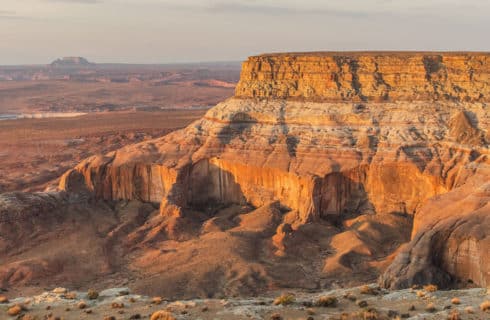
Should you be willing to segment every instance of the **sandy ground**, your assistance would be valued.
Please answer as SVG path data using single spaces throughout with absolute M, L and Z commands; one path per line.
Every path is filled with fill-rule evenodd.
M 220 319 L 361 319 L 446 319 L 451 315 L 458 314 L 459 318 L 455 317 L 450 319 L 490 319 L 490 310 L 486 312 L 480 309 L 481 304 L 490 299 L 489 290 L 478 288 L 474 289 L 430 292 L 421 288 L 396 291 L 374 290 L 366 294 L 362 287 L 313 293 L 297 292 L 286 293 L 293 297 L 291 303 L 286 305 L 276 305 L 275 300 L 279 294 L 252 298 L 233 298 L 198 300 L 166 301 L 164 297 L 150 297 L 132 294 L 129 288 L 117 288 L 101 291 L 96 299 L 90 300 L 86 292 L 76 292 L 60 288 L 45 292 L 36 296 L 11 299 L 8 303 L 0 304 L 0 319 L 14 319 L 19 316 L 7 316 L 7 310 L 13 306 L 18 305 L 25 309 L 18 314 L 31 316 L 29 319 L 149 319 L 153 313 L 159 310 L 169 311 L 176 319 L 201 319 L 205 320 Z M 321 297 L 334 297 L 338 300 L 334 306 L 319 306 L 318 302 Z M 377 288 L 374 284 L 368 288 Z M 86 304 L 82 310 L 80 304 Z M 433 305 L 433 310 L 427 307 Z
M 142 112 L 121 112 L 91 113 L 82 117 L 10 120 L 0 121 L 0 174 L 2 178 L 0 182 L 0 193 L 10 191 L 18 190 L 34 191 L 43 190 L 50 181 L 55 180 L 67 170 L 73 167 L 81 160 L 93 154 L 109 152 L 127 145 L 162 136 L 174 130 L 185 126 L 202 116 L 206 110 L 182 110 L 176 111 Z
M 233 95 L 234 88 L 225 83 L 208 82 L 204 85 L 191 82 L 182 82 L 157 84 L 149 82 L 121 83 L 79 82 L 47 80 L 49 81 L 18 81 L 0 82 L 0 113 L 56 112 L 86 112 L 124 110 L 146 107 L 163 108 L 197 106 L 211 106 Z

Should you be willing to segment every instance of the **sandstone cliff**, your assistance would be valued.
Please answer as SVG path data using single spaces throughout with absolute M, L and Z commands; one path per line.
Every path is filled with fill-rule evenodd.
M 205 116 L 184 129 L 152 141 L 129 146 L 112 153 L 88 158 L 63 176 L 59 188 L 72 194 L 89 194 L 103 200 L 136 200 L 158 204 L 161 214 L 129 233 L 125 242 L 131 253 L 130 268 L 146 275 L 141 287 L 188 284 L 181 288 L 182 295 L 202 292 L 204 285 L 229 293 L 244 292 L 248 293 L 284 286 L 318 288 L 336 281 L 345 282 L 373 279 L 393 261 L 381 281 L 386 286 L 397 287 L 429 282 L 446 285 L 457 279 L 485 285 L 490 282 L 485 253 L 488 249 L 488 185 L 489 176 L 490 74 L 489 55 L 473 53 L 314 53 L 254 56 L 244 63 L 241 80 L 233 97 L 209 110 Z
M 282 98 L 306 100 L 333 101 L 430 101 L 436 100 L 457 101 L 489 101 L 490 66 L 488 53 L 453 53 L 415 52 L 411 53 L 387 52 L 327 53 L 276 54 L 251 57 L 244 63 L 240 82 L 236 89 L 236 96 L 246 98 Z

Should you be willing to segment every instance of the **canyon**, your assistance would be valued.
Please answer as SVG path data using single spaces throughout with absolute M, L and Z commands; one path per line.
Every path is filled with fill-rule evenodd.
M 251 295 L 282 288 L 318 289 L 348 286 L 375 280 L 383 287 L 397 289 L 432 283 L 442 287 L 490 285 L 489 251 L 490 245 L 490 111 L 490 53 L 384 52 L 320 52 L 272 54 L 251 57 L 243 63 L 240 80 L 232 97 L 218 104 L 188 126 L 164 136 L 87 158 L 62 176 L 57 190 L 36 194 L 11 193 L 0 195 L 0 237 L 4 246 L 0 249 L 0 283 L 1 287 L 40 286 L 48 283 L 84 287 L 90 281 L 103 285 L 128 285 L 138 292 L 182 298 Z M 49 251 L 61 238 L 64 245 Z M 90 276 L 90 280 L 81 280 L 80 273 Z

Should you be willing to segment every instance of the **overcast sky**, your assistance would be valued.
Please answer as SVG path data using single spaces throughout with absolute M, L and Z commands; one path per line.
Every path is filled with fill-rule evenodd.
M 132 0 L 0 0 L 0 65 L 15 64 L 47 63 L 60 56 L 83 56 L 95 62 L 162 63 L 177 62 L 242 60 L 251 55 L 267 52 L 285 51 L 356 50 L 457 50 L 490 51 L 490 0 Z

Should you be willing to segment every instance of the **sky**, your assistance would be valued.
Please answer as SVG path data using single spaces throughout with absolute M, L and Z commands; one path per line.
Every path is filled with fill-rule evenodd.
M 490 51 L 490 0 L 130 0 L 0 0 L 0 65 L 25 64 L 46 64 L 59 57 L 66 56 L 83 56 L 94 62 L 137 63 L 162 63 L 245 60 L 247 56 L 270 52 L 295 51 L 390 50 Z

